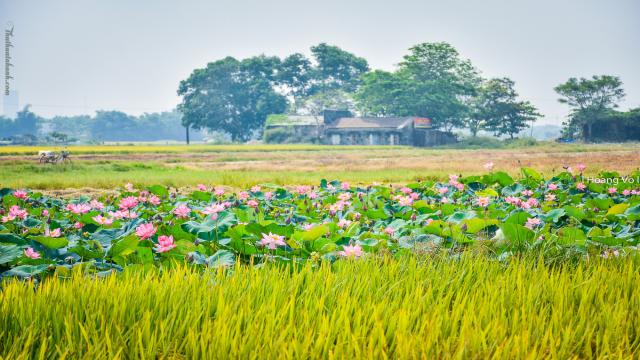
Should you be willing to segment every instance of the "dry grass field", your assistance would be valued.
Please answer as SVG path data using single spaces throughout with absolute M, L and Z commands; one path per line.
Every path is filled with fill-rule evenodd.
M 595 174 L 602 169 L 628 173 L 640 167 L 640 144 L 570 145 L 550 143 L 531 147 L 495 149 L 432 149 L 400 147 L 285 145 L 269 145 L 121 146 L 91 146 L 69 147 L 73 161 L 72 165 L 38 164 L 36 152 L 42 147 L 0 147 L 0 185 L 5 186 L 52 190 L 88 188 L 97 189 L 113 188 L 126 182 L 143 185 L 154 183 L 178 187 L 184 187 L 202 183 L 241 187 L 259 183 L 296 184 L 316 184 L 323 178 L 365 183 L 378 182 L 403 182 L 431 178 L 442 178 L 452 173 L 471 174 L 482 173 L 484 164 L 490 161 L 495 163 L 496 168 L 514 174 L 523 166 L 536 168 L 547 176 L 562 171 L 562 167 L 583 163 L 588 166 L 587 173 Z

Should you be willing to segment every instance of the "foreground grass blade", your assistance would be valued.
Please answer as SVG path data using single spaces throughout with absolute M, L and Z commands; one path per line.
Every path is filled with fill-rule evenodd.
M 200 273 L 186 268 L 144 272 L 130 270 L 102 279 L 91 279 L 77 274 L 68 279 L 48 278 L 35 288 L 33 283 L 8 279 L 0 293 L 0 357 L 9 359 L 30 358 L 297 358 L 553 358 L 634 357 L 639 350 L 640 275 L 638 261 L 630 258 L 623 261 L 613 259 L 550 267 L 535 259 L 514 260 L 507 264 L 466 255 L 460 260 L 420 260 L 413 257 L 390 260 L 345 261 L 313 268 L 310 263 L 299 269 L 272 266 L 258 267 L 239 266 L 227 271 Z

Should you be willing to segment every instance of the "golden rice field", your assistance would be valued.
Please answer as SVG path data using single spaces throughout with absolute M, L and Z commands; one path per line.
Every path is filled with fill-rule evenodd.
M 7 359 L 66 358 L 104 359 L 165 358 L 285 358 L 290 359 L 313 358 L 501 358 L 505 359 L 634 358 L 640 350 L 640 270 L 637 259 L 601 260 L 551 267 L 529 258 L 502 263 L 465 255 L 461 260 L 420 259 L 413 257 L 344 262 L 314 267 L 309 264 L 298 269 L 269 266 L 263 268 L 237 267 L 226 272 L 201 274 L 184 268 L 147 272 L 130 269 L 121 274 L 95 280 L 78 274 L 68 279 L 51 279 L 41 284 L 14 281 L 5 284 L 0 296 L 0 356 Z

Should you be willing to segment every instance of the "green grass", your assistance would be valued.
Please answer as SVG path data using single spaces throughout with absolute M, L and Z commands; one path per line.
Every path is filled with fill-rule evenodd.
M 412 258 L 342 262 L 314 269 L 308 266 L 301 269 L 236 267 L 231 274 L 213 273 L 203 275 L 184 269 L 142 273 L 128 270 L 123 274 L 93 280 L 77 275 L 68 280 L 50 279 L 38 285 L 15 281 L 7 283 L 0 294 L 0 357 L 10 359 L 27 358 L 257 358 L 509 358 L 623 358 L 636 356 L 640 348 L 640 267 L 635 259 L 584 262 L 550 268 L 535 260 L 517 260 L 507 265 L 477 257 L 458 260 L 419 260 Z
M 243 188 L 260 183 L 272 183 L 280 185 L 305 184 L 316 185 L 323 179 L 339 179 L 356 183 L 391 182 L 411 181 L 420 179 L 444 177 L 447 172 L 429 173 L 419 170 L 403 170 L 391 169 L 354 171 L 334 170 L 305 171 L 253 170 L 208 170 L 188 169 L 180 166 L 166 167 L 156 163 L 118 162 L 111 164 L 82 164 L 61 166 L 17 165 L 6 165 L 1 167 L 0 180 L 1 187 L 42 189 L 47 190 L 88 187 L 105 189 L 117 187 L 129 182 L 139 186 L 146 186 L 156 184 L 178 187 L 193 186 L 199 183 L 224 185 L 239 188 Z

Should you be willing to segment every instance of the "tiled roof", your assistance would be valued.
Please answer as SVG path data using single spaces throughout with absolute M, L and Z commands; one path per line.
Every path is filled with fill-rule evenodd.
M 405 127 L 412 123 L 413 119 L 412 117 L 342 117 L 344 118 L 339 118 L 335 121 L 327 126 L 327 128 L 344 129 L 369 128 L 379 128 L 400 129 Z

